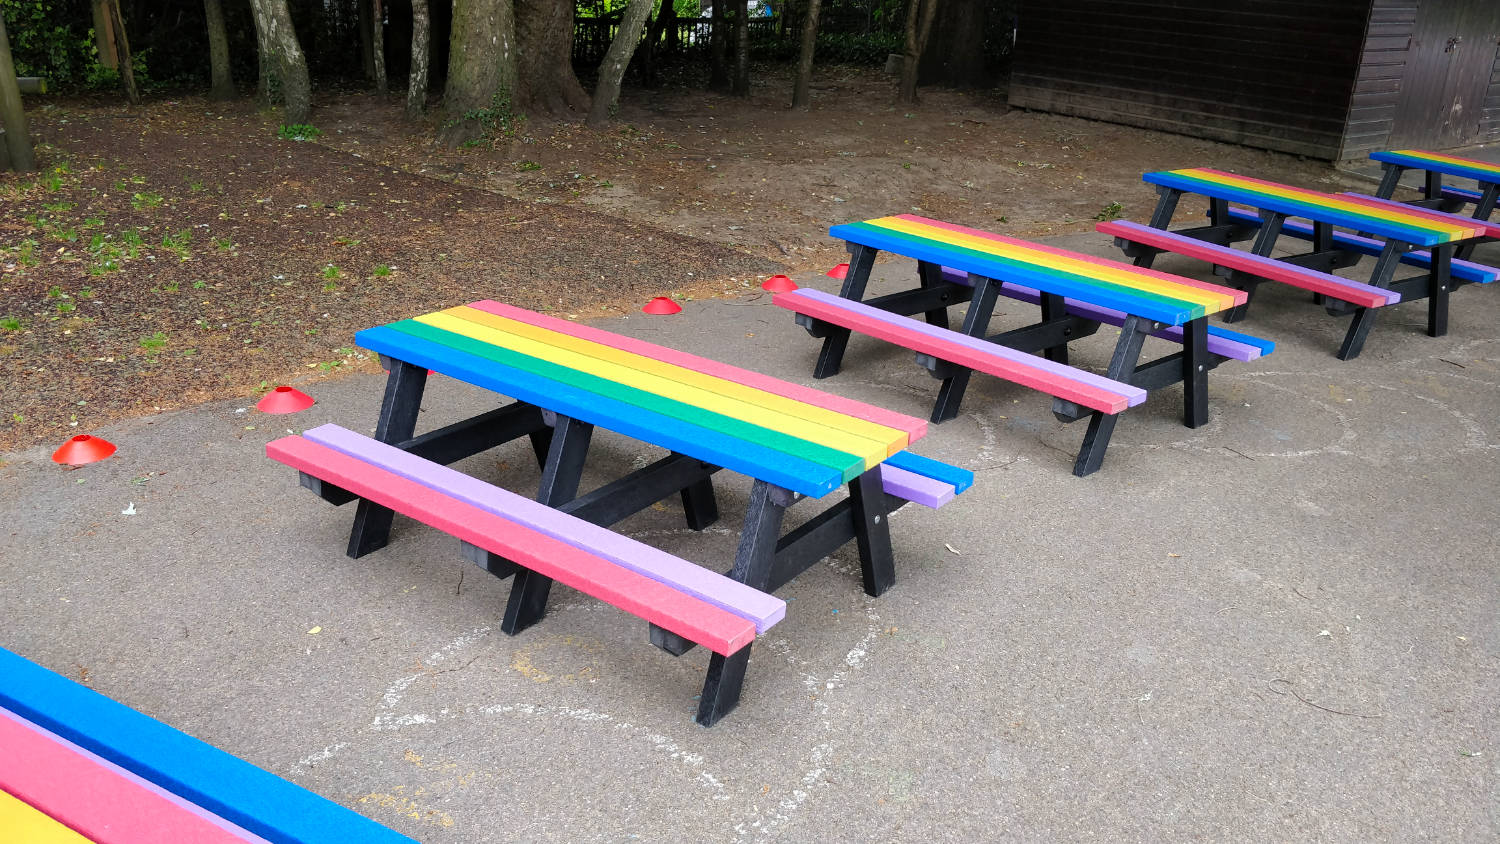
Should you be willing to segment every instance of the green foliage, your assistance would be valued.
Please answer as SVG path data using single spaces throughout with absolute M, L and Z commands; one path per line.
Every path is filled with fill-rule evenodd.
M 901 53 L 904 49 L 904 35 L 892 32 L 848 33 L 826 33 L 820 32 L 816 42 L 814 61 L 819 64 L 849 64 L 871 66 L 883 65 L 889 53 Z
M 1103 207 L 1093 218 L 1100 221 L 1114 220 L 1119 217 L 1123 211 L 1123 207 L 1121 203 L 1113 201 Z
M 524 116 L 514 111 L 508 94 L 497 91 L 492 98 L 490 108 L 467 110 L 459 121 L 450 121 L 446 126 L 456 125 L 458 122 L 471 121 L 478 123 L 479 136 L 466 142 L 461 146 L 472 147 L 481 145 L 494 139 L 497 133 L 512 135 L 518 130 L 524 121 Z
M 282 125 L 278 131 L 278 137 L 288 140 L 299 141 L 309 141 L 314 140 L 323 134 L 321 130 L 310 124 L 293 124 L 291 125 Z
M 528 160 L 524 160 L 516 163 L 516 170 L 524 172 L 541 170 L 542 166 L 536 162 Z
M 160 349 L 166 345 L 168 341 L 167 335 L 161 331 L 156 331 L 150 336 L 141 338 L 138 342 L 140 348 L 148 350 L 156 350 Z
M 92 31 L 80 25 L 82 18 L 74 20 L 74 16 L 59 13 L 53 0 L 0 0 L 0 12 L 4 16 L 17 76 L 43 76 L 56 83 L 80 82 L 93 62 Z
M 132 195 L 132 206 L 137 209 L 152 208 L 160 206 L 164 200 L 163 195 L 153 192 L 139 192 Z
M 386 277 L 391 275 L 392 269 L 389 265 L 383 264 L 379 264 L 374 267 L 372 274 L 377 277 Z
M 23 325 L 21 320 L 17 317 L 11 316 L 0 318 L 0 329 L 9 332 L 20 331 Z

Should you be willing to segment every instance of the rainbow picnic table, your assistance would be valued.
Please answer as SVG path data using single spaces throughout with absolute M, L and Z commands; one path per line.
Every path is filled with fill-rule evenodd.
M 0 841 L 22 844 L 145 844 L 149 842 L 190 842 L 208 844 L 321 844 L 413 842 L 409 838 L 12 653 L 0 647 Z
M 921 364 L 942 381 L 931 417 L 936 423 L 956 416 L 972 371 L 981 371 L 1052 395 L 1054 415 L 1064 422 L 1091 419 L 1073 470 L 1082 477 L 1099 469 L 1119 413 L 1146 400 L 1148 392 L 1181 382 L 1184 386 L 1184 425 L 1197 428 L 1208 421 L 1207 373 L 1227 359 L 1252 360 L 1272 350 L 1268 342 L 1207 325 L 1207 318 L 1246 301 L 1246 294 L 1220 286 L 918 216 L 902 214 L 832 227 L 829 236 L 844 240 L 852 258 L 838 296 L 804 289 L 776 295 L 775 304 L 797 312 L 799 324 L 824 341 L 812 374 L 820 379 L 838 373 L 853 331 L 914 349 Z M 881 251 L 917 260 L 917 287 L 867 299 L 865 295 L 874 260 Z M 1103 376 L 1069 365 L 1069 343 L 1095 334 L 1104 322 L 1122 327 Z M 1041 319 L 1032 325 L 988 334 L 997 298 L 1003 295 L 1039 305 Z M 1139 361 L 1148 334 L 1182 344 L 1180 350 L 1148 362 Z M 948 329 L 948 306 L 969 302 L 960 329 Z
M 1119 220 L 1102 223 L 1095 228 L 1111 235 L 1138 266 L 1149 266 L 1156 255 L 1167 250 L 1207 260 L 1233 285 L 1253 295 L 1259 283 L 1270 279 L 1311 290 L 1333 315 L 1355 314 L 1337 356 L 1347 360 L 1359 355 L 1380 307 L 1404 301 L 1428 299 L 1430 336 L 1440 336 L 1447 331 L 1448 297 L 1454 285 L 1495 280 L 1492 274 L 1451 272 L 1455 248 L 1485 235 L 1482 223 L 1386 204 L 1377 199 L 1344 194 L 1335 195 L 1207 168 L 1193 168 L 1144 174 L 1144 180 L 1157 186 L 1159 200 L 1148 225 Z M 1194 193 L 1209 198 L 1209 224 L 1175 231 L 1167 231 L 1181 196 Z M 1354 266 L 1371 252 L 1377 259 L 1366 283 L 1333 275 L 1330 270 Z M 1311 240 L 1312 250 L 1272 259 L 1283 234 Z M 1400 263 L 1420 265 L 1427 271 L 1401 280 L 1393 277 Z M 1248 303 L 1225 314 L 1228 321 L 1242 319 Z M 1229 244 L 1254 239 L 1250 251 L 1234 249 Z
M 331 425 L 268 444 L 268 455 L 299 470 L 303 484 L 335 505 L 359 498 L 348 550 L 353 557 L 385 546 L 395 510 L 459 538 L 463 556 L 499 577 L 515 576 L 501 629 L 512 636 L 541 620 L 554 578 L 649 621 L 651 643 L 677 656 L 699 643 L 713 651 L 698 708 L 697 722 L 709 727 L 737 704 L 753 639 L 784 616 L 786 603 L 770 594 L 852 539 L 857 543 L 865 592 L 876 597 L 894 584 L 896 571 L 887 515 L 909 502 L 938 507 L 972 484 L 972 473 L 905 451 L 927 431 L 922 420 L 632 338 L 486 300 L 361 331 L 355 341 L 378 353 L 390 372 L 373 441 Z M 711 478 L 723 468 L 754 479 L 735 557 L 725 576 L 608 530 L 609 525 L 679 494 L 688 526 L 703 530 L 720 516 Z M 534 501 L 448 468 L 458 460 L 521 437 L 529 437 L 543 475 Z M 416 436 L 414 430 L 430 370 L 514 399 L 496 409 Z M 595 426 L 665 449 L 669 454 L 642 468 L 589 457 Z M 800 498 L 824 499 L 842 486 L 850 495 L 826 505 L 799 527 L 782 536 L 783 513 Z M 586 463 L 611 481 L 585 494 L 579 490 Z
M 1431 151 L 1406 149 L 1374 152 L 1369 156 L 1383 165 L 1383 176 L 1375 195 L 1384 199 L 1392 198 L 1402 176 L 1409 169 L 1423 172 L 1423 191 L 1426 198 L 1410 203 L 1446 212 L 1458 212 L 1467 204 L 1473 204 L 1471 216 L 1478 220 L 1488 220 L 1500 197 L 1500 164 Z M 1445 176 L 1475 181 L 1472 188 L 1444 182 Z M 1468 243 L 1458 249 L 1455 256 L 1466 260 L 1476 244 Z

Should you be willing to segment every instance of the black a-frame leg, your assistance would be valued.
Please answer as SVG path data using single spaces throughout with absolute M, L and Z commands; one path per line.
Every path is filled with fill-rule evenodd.
M 983 332 L 990 322 L 999 291 L 1000 282 L 970 273 L 969 279 L 973 287 L 973 295 L 963 321 L 961 332 L 972 337 L 983 337 Z M 951 365 L 935 371 L 945 373 L 930 418 L 932 422 L 939 423 L 956 417 L 972 373 L 967 367 Z
M 547 459 L 539 487 L 538 502 L 555 508 L 576 498 L 594 426 L 569 417 L 557 416 Z M 518 565 L 501 627 L 503 632 L 514 635 L 542 618 L 553 579 Z
M 785 511 L 792 498 L 788 491 L 757 479 L 753 486 L 747 515 L 735 561 L 729 576 L 753 588 L 765 590 L 769 585 L 779 535 Z M 748 645 L 731 655 L 712 654 L 695 721 L 702 726 L 711 726 L 734 708 L 739 700 L 752 646 Z
M 375 437 L 379 442 L 394 444 L 411 439 L 415 430 L 428 370 L 400 360 L 389 359 L 389 372 Z M 358 505 L 347 549 L 348 556 L 358 558 L 387 544 L 394 511 L 361 498 Z
M 862 301 L 878 249 L 856 244 L 849 244 L 851 259 L 840 293 L 840 297 L 856 301 Z M 829 326 L 813 372 L 815 378 L 826 378 L 838 373 L 851 331 L 847 328 Z
M 1073 474 L 1082 478 L 1100 469 L 1119 414 L 1111 414 L 1095 411 L 1091 416 L 1089 425 L 1075 463 Z M 1128 382 L 1136 367 L 1146 334 L 1147 325 L 1143 325 L 1141 318 L 1131 315 L 1122 323 L 1120 336 L 1106 374 L 1108 378 Z

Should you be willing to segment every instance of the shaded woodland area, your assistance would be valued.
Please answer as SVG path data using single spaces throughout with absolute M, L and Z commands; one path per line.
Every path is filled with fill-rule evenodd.
M 283 111 L 286 126 L 310 124 L 315 88 L 365 86 L 384 94 L 404 94 L 409 118 L 420 119 L 432 108 L 440 109 L 439 139 L 454 146 L 509 129 L 521 115 L 554 119 L 581 119 L 596 128 L 609 123 L 623 84 L 654 86 L 666 72 L 691 74 L 709 88 L 735 95 L 749 94 L 752 61 L 797 63 L 790 103 L 806 108 L 815 63 L 881 64 L 900 74 L 899 99 L 914 104 L 918 84 L 989 88 L 1003 75 L 1015 23 L 1012 0 L 833 0 L 727 0 L 453 0 L 452 4 L 427 0 L 0 0 L 12 61 L 0 61 L 0 89 L 6 89 L 7 63 L 24 85 L 43 81 L 54 89 L 116 90 L 133 103 L 154 90 L 203 90 L 220 99 L 252 94 Z M 3 111 L 14 159 L 17 138 L 25 138 L 24 118 L 13 108 Z

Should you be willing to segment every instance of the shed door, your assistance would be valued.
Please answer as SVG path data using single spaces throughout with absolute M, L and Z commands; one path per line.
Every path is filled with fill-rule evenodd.
M 1389 144 L 1392 148 L 1413 147 L 1450 148 L 1478 143 L 1481 139 L 1480 123 L 1485 95 L 1500 44 L 1500 3 L 1462 0 L 1420 0 L 1402 87 Z

